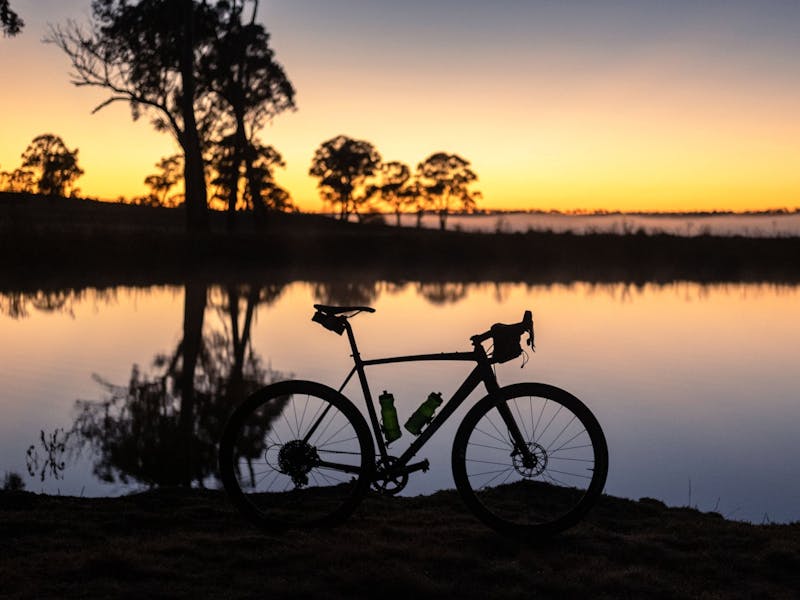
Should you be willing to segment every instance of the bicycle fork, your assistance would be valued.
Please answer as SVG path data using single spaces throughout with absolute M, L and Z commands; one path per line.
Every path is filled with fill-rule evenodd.
M 513 447 L 511 456 L 521 455 L 522 459 L 522 464 L 530 468 L 536 465 L 537 459 L 525 439 L 509 407 L 505 402 L 497 404 L 496 408 L 508 430 Z M 496 376 L 484 354 L 483 353 L 484 360 L 480 361 L 482 368 L 482 376 L 487 391 L 490 395 L 498 393 L 500 389 Z M 479 350 L 484 350 L 481 346 Z

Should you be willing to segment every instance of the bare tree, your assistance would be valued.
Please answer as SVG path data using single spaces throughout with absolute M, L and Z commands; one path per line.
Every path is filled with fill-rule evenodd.
M 134 120 L 144 112 L 151 114 L 156 129 L 170 131 L 183 150 L 187 224 L 190 230 L 203 230 L 208 228 L 208 211 L 204 168 L 195 105 L 199 100 L 196 78 L 196 57 L 209 43 L 209 23 L 214 21 L 207 3 L 197 3 L 192 0 L 142 0 L 135 2 L 124 0 L 92 0 L 92 23 L 88 31 L 73 22 L 52 29 L 47 40 L 57 45 L 69 57 L 72 67 L 72 83 L 78 86 L 98 87 L 110 91 L 110 96 L 95 108 L 95 112 L 114 102 L 123 101 L 129 103 Z

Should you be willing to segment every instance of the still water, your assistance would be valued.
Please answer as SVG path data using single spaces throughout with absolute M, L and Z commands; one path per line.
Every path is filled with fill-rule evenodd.
M 583 400 L 597 416 L 609 442 L 610 464 L 606 493 L 631 498 L 654 497 L 676 506 L 690 505 L 740 520 L 786 522 L 800 520 L 800 441 L 800 398 L 796 368 L 800 354 L 800 287 L 768 284 L 611 284 L 528 285 L 517 283 L 298 283 L 225 286 L 202 285 L 0 294 L 0 474 L 20 473 L 28 490 L 75 495 L 116 495 L 160 483 L 188 483 L 217 487 L 214 443 L 235 396 L 272 380 L 288 377 L 316 380 L 338 388 L 352 364 L 346 340 L 310 321 L 313 302 L 371 304 L 378 312 L 356 316 L 353 322 L 363 358 L 469 349 L 469 337 L 496 322 L 517 322 L 528 307 L 535 313 L 536 349 L 523 368 L 519 358 L 497 367 L 501 384 L 534 380 L 563 387 Z M 367 372 L 374 396 L 387 389 L 394 394 L 402 423 L 433 390 L 449 398 L 470 368 L 469 363 L 436 362 L 371 367 Z M 404 494 L 418 494 L 453 487 L 448 458 L 455 428 L 477 392 L 418 455 L 431 461 L 431 471 L 413 474 Z M 193 437 L 191 474 L 173 474 L 182 452 L 177 433 L 190 428 Z M 364 405 L 358 385 L 352 381 L 344 391 L 360 408 Z M 399 456 L 412 438 L 408 432 L 390 447 Z M 181 391 L 192 378 L 192 408 L 188 411 Z

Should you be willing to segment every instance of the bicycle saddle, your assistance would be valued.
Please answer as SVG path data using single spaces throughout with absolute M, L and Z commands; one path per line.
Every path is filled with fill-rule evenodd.
M 365 306 L 334 306 L 318 304 L 314 304 L 313 307 L 320 312 L 330 316 L 338 315 L 342 313 L 353 312 L 363 312 L 374 313 L 376 309 Z

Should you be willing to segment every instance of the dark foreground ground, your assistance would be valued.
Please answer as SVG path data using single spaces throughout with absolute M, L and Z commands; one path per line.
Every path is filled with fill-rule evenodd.
M 688 509 L 669 509 L 655 501 L 632 502 L 605 496 L 586 522 L 551 540 L 522 544 L 506 540 L 480 524 L 462 506 L 454 491 L 426 497 L 386 499 L 370 497 L 347 523 L 331 530 L 272 535 L 257 532 L 237 515 L 219 492 L 163 490 L 114 499 L 62 498 L 0 491 L 0 598 L 179 598 L 298 597 L 353 598 L 357 597 L 560 598 L 800 598 L 800 524 L 759 526 L 727 521 L 716 515 Z
M 705 282 L 747 281 L 795 284 L 800 281 L 800 238 L 688 237 L 640 232 L 627 235 L 534 232 L 506 234 L 489 234 L 430 230 L 375 224 L 342 223 L 319 215 L 272 213 L 262 228 L 256 228 L 249 215 L 239 215 L 235 232 L 227 233 L 224 213 L 212 212 L 209 232 L 187 235 L 182 210 L 102 203 L 83 200 L 0 193 L 0 283 L 20 289 L 28 286 L 95 285 L 124 282 L 146 284 L 177 282 L 200 276 L 219 281 L 236 273 L 269 273 L 270 278 L 325 278 L 333 272 L 346 273 L 347 279 L 524 281 L 663 282 L 682 280 Z

